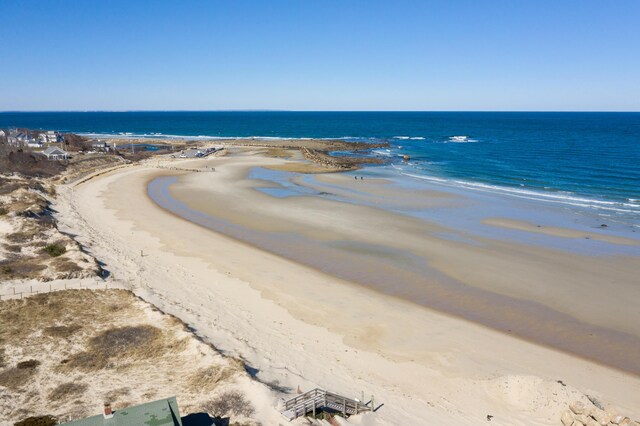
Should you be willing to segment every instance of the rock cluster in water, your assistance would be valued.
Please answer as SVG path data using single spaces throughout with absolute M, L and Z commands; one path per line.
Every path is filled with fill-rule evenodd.
M 594 406 L 589 406 L 581 401 L 575 401 L 569 405 L 569 409 L 563 412 L 561 419 L 562 426 L 640 426 L 640 423 L 636 422 L 625 416 L 607 411 Z

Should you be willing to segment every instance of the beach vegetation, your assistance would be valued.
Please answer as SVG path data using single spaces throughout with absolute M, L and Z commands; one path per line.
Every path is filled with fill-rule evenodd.
M 4 389 L 3 401 L 8 408 L 7 414 L 17 420 L 36 413 L 48 413 L 48 407 L 55 406 L 57 415 L 69 420 L 95 415 L 95 400 L 86 400 L 85 394 L 98 395 L 118 409 L 147 402 L 170 392 L 176 392 L 178 397 L 198 407 L 241 379 L 239 375 L 244 375 L 244 365 L 239 361 L 222 357 L 214 348 L 199 339 L 176 318 L 162 313 L 126 290 L 97 290 L 81 289 L 37 294 L 23 299 L 0 300 L 0 364 L 0 389 Z M 253 413 L 253 408 L 245 397 L 233 402 L 222 397 L 214 401 L 215 409 L 239 415 Z M 117 371 L 118 384 L 114 387 L 113 374 Z M 252 419 L 241 417 L 233 420 L 246 422 Z M 201 375 L 199 382 L 196 373 Z
M 157 357 L 165 353 L 161 330 L 148 324 L 138 326 L 129 326 L 113 328 L 104 331 L 90 339 L 87 350 L 76 354 L 64 360 L 62 364 L 67 368 L 90 372 L 107 368 L 114 365 L 114 361 L 118 359 L 147 359 Z
M 73 335 L 83 327 L 73 324 L 72 325 L 54 326 L 45 327 L 43 330 L 43 334 L 56 338 L 68 338 Z
M 20 231 L 7 235 L 6 237 L 7 241 L 17 244 L 23 244 L 28 242 L 32 240 L 36 237 L 36 233 L 34 232 L 28 232 Z
M 14 423 L 14 426 L 54 426 L 58 424 L 58 422 L 56 418 L 50 415 L 45 415 L 39 416 L 30 417 Z
M 31 359 L 26 361 L 18 362 L 16 367 L 19 369 L 33 369 L 39 366 L 40 365 L 40 361 L 33 359 Z
M 83 394 L 87 390 L 88 386 L 87 384 L 74 382 L 67 382 L 59 385 L 51 391 L 48 397 L 49 401 L 53 401 L 70 400 L 79 396 Z
M 190 377 L 188 382 L 191 389 L 195 391 L 204 391 L 213 389 L 220 382 L 227 381 L 239 372 L 239 369 L 228 366 L 214 365 L 197 371 Z
M 66 252 L 66 247 L 60 244 L 55 243 L 57 244 L 50 244 L 46 246 L 45 245 L 44 251 L 52 257 L 56 257 L 60 256 Z
M 27 368 L 21 368 L 17 366 L 15 367 L 9 368 L 1 372 L 0 373 L 0 385 L 12 390 L 17 390 L 21 388 L 26 385 L 35 374 L 36 369 L 35 367 Z
M 56 272 L 70 274 L 77 272 L 81 272 L 83 270 L 81 266 L 74 262 L 64 258 L 60 258 L 54 260 L 51 265 L 51 266 L 55 267 Z
M 235 416 L 250 417 L 254 414 L 255 410 L 253 406 L 243 393 L 236 390 L 231 390 L 223 393 L 203 405 L 202 409 L 212 416 L 217 417 L 222 417 L 227 416 L 231 417 Z
M 32 278 L 39 274 L 43 270 L 47 269 L 46 265 L 38 263 L 37 259 L 21 258 L 9 259 L 0 262 L 0 271 L 4 275 L 10 275 L 15 278 L 21 279 L 28 278 Z

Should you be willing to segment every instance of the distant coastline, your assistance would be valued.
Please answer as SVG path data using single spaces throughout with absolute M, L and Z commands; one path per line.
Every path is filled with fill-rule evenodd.
M 387 149 L 374 149 L 360 154 L 391 166 L 387 172 L 407 180 L 421 179 L 483 192 L 498 192 L 513 197 L 534 198 L 543 203 L 561 204 L 609 225 L 640 229 L 640 146 L 637 142 L 640 125 L 640 112 L 391 112 L 221 111 L 139 111 L 135 112 L 54 112 L 0 113 L 0 129 L 14 126 L 71 131 L 93 138 L 165 140 L 178 139 L 191 143 L 238 139 L 262 141 L 305 140 L 336 140 L 361 143 L 390 143 Z

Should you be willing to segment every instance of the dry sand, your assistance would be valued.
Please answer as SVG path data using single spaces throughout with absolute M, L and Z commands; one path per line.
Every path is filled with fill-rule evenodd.
M 103 261 L 114 278 L 131 282 L 142 297 L 193 326 L 198 334 L 228 353 L 242 357 L 257 370 L 259 379 L 295 389 L 299 385 L 304 390 L 318 386 L 353 397 L 375 395 L 375 402 L 385 404 L 376 414 L 361 416 L 360 424 L 443 425 L 486 424 L 486 415 L 493 415 L 492 425 L 556 425 L 569 402 L 589 395 L 631 417 L 640 417 L 640 378 L 513 337 L 323 273 L 195 225 L 159 208 L 146 195 L 147 184 L 154 177 L 173 173 L 158 168 L 163 159 L 145 165 L 128 167 L 79 184 L 62 187 L 56 207 L 60 212 L 61 228 L 74 232 L 96 257 Z M 486 250 L 464 251 L 458 246 L 428 236 L 424 241 L 436 267 L 479 288 L 514 298 L 543 299 L 548 296 L 530 283 L 553 278 L 563 268 L 574 268 L 578 258 L 567 255 L 554 270 L 544 266 L 558 254 L 539 249 L 496 244 Z M 241 179 L 249 166 L 284 164 L 285 160 L 248 156 L 229 156 L 179 163 L 194 167 L 216 168 L 216 172 L 183 175 L 194 186 L 214 188 L 218 203 L 237 213 L 240 222 L 252 207 L 260 214 L 268 212 L 267 226 L 275 224 L 274 216 L 289 220 L 288 210 L 258 196 L 253 183 Z M 592 285 L 592 295 L 580 299 L 594 304 L 585 308 L 589 321 L 624 327 L 637 334 L 632 319 L 639 313 L 616 310 L 605 292 Z M 389 223 L 385 213 L 372 211 L 373 222 L 353 222 L 350 213 L 328 216 L 338 226 L 353 232 L 372 231 L 368 226 Z M 590 268 L 566 283 L 572 296 L 580 280 L 589 278 Z M 517 277 L 515 287 L 488 279 L 492 276 Z M 522 266 L 542 269 L 538 278 L 523 276 Z M 623 259 L 604 270 L 605 274 L 622 264 L 624 276 L 630 272 Z M 327 220 L 325 209 L 311 215 L 316 224 Z M 470 256 L 470 263 L 462 269 L 455 256 Z M 300 199 L 294 207 L 301 209 L 309 199 Z M 545 300 L 550 305 L 563 301 Z M 411 232 L 410 220 L 404 225 Z M 594 270 L 604 265 L 596 262 Z

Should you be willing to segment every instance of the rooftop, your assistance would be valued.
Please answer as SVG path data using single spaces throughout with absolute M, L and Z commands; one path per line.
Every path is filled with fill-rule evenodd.
M 177 400 L 174 396 L 169 398 L 155 401 L 119 410 L 113 410 L 113 417 L 107 419 L 101 414 L 72 422 L 63 424 L 69 426 L 129 426 L 133 425 L 148 426 L 182 426 Z

